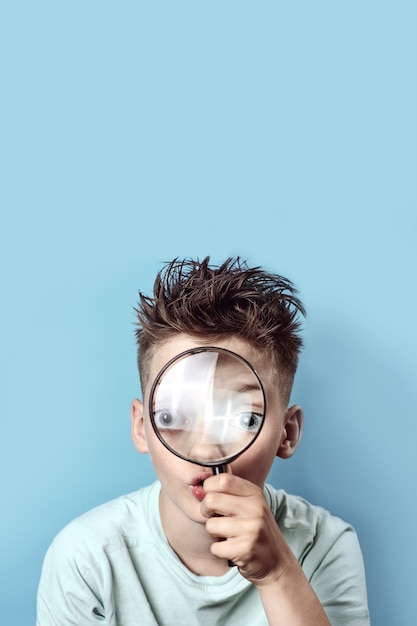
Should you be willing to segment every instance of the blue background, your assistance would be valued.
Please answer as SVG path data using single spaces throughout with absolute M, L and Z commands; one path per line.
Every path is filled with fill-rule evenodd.
M 352 522 L 360 535 L 367 571 L 369 602 L 374 626 L 409 626 L 415 621 L 417 381 L 416 285 L 417 253 L 416 168 L 417 162 L 416 3 L 403 1 L 297 2 L 56 2 L 15 0 L 0 7 L 0 234 L 1 302 L 0 427 L 1 525 L 0 616 L 5 626 L 34 624 L 36 591 L 43 555 L 56 532 L 73 517 L 100 503 L 149 483 L 154 477 L 149 458 L 136 454 L 129 434 L 129 405 L 138 392 L 133 325 L 138 288 L 148 292 L 162 263 L 176 256 L 211 256 L 214 263 L 234 254 L 288 276 L 297 284 L 308 310 L 304 350 L 292 398 L 305 408 L 306 428 L 300 449 L 291 461 L 276 461 L 269 481 L 302 495 Z

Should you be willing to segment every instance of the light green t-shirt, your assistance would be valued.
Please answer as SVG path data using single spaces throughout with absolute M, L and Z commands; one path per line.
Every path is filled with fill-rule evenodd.
M 38 591 L 37 626 L 140 626 L 246 626 L 265 626 L 267 622 L 256 588 L 242 577 L 235 566 L 222 577 L 196 576 L 185 567 L 168 544 L 162 528 L 159 513 L 159 481 L 150 486 L 102 505 L 74 520 L 57 535 L 46 554 Z M 265 485 L 265 496 L 282 532 L 318 596 L 333 626 L 369 626 L 363 561 L 357 537 L 352 527 L 323 509 L 312 505 L 302 499 Z

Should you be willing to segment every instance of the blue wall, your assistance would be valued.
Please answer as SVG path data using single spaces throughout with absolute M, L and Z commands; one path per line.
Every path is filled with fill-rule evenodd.
M 129 404 L 138 393 L 132 311 L 139 289 L 148 290 L 161 263 L 175 256 L 211 256 L 215 262 L 235 253 L 291 278 L 299 288 L 309 312 L 305 330 L 305 347 L 292 396 L 306 408 L 306 428 L 301 446 L 293 460 L 275 462 L 270 482 L 301 494 L 351 521 L 358 530 L 365 558 L 373 625 L 408 626 L 415 620 L 416 498 L 417 333 L 415 320 L 417 251 L 416 170 L 417 161 L 416 6 L 413 2 L 167 2 L 11 2 L 0 14 L 0 266 L 1 270 L 0 343 L 0 474 L 2 483 L 0 616 L 6 626 L 26 626 L 34 622 L 36 589 L 44 552 L 56 532 L 73 517 L 93 506 L 154 480 L 149 458 L 137 455 L 129 436 Z

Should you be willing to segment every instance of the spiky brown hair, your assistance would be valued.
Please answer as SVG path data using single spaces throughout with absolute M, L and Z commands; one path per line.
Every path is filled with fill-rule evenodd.
M 303 344 L 300 334 L 300 315 L 306 315 L 303 304 L 297 296 L 298 292 L 291 281 L 280 275 L 267 272 L 259 267 L 250 267 L 238 257 L 228 259 L 219 266 L 210 265 L 210 256 L 202 260 L 176 259 L 164 265 L 154 281 L 153 298 L 139 292 L 139 304 L 134 310 L 137 316 L 136 336 L 138 349 L 138 367 L 143 388 L 147 381 L 150 363 L 154 350 L 170 338 L 180 333 L 203 338 L 203 343 L 233 336 L 239 337 L 265 353 L 265 357 L 276 365 L 286 399 L 288 399 L 298 362 L 299 353 Z

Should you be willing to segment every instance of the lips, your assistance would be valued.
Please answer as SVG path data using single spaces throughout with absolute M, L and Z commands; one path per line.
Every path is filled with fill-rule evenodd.
M 205 498 L 205 494 L 203 486 L 204 480 L 211 476 L 212 476 L 212 472 L 203 471 L 205 472 L 200 472 L 193 477 L 190 486 L 191 491 L 194 497 L 201 502 Z

